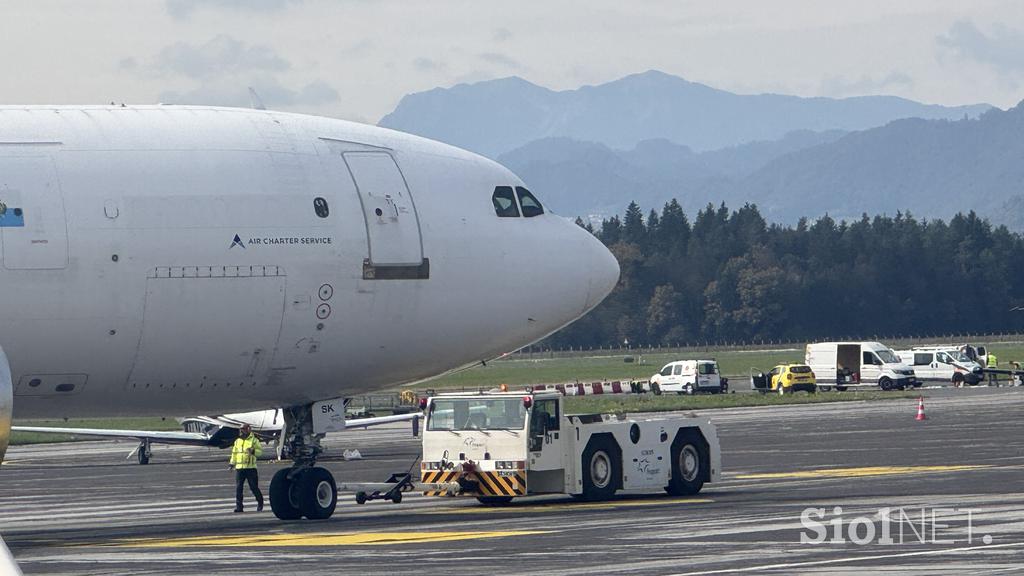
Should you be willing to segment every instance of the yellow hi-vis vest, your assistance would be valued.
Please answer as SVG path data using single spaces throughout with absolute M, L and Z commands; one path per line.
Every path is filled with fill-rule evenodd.
M 236 469 L 243 469 L 256 468 L 257 457 L 261 455 L 262 449 L 259 441 L 254 434 L 250 434 L 248 438 L 237 438 L 233 444 L 230 459 L 230 464 L 235 466 Z M 249 453 L 249 449 L 253 449 L 253 454 Z
M 993 368 L 997 367 L 997 358 L 995 354 L 990 353 L 987 357 L 986 362 L 986 366 L 989 368 Z

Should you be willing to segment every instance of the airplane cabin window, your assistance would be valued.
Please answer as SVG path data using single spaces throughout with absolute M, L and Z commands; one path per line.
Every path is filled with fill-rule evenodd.
M 520 205 L 522 206 L 522 212 L 524 217 L 532 217 L 540 215 L 544 213 L 544 209 L 540 203 L 532 193 L 523 187 L 516 187 L 516 191 L 518 195 Z
M 497 216 L 502 217 L 520 217 L 519 209 L 516 203 L 512 187 L 508 186 L 497 186 L 492 196 L 492 200 Z

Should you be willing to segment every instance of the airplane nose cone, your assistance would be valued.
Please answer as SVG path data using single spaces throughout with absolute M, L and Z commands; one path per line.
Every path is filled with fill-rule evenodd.
M 616 258 L 599 240 L 588 233 L 588 246 L 590 266 L 589 267 L 590 281 L 588 294 L 586 299 L 585 310 L 589 311 L 602 302 L 611 292 L 617 284 L 620 276 L 620 267 Z

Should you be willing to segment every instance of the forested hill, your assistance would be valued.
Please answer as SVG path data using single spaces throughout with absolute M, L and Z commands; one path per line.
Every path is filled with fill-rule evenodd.
M 961 211 L 974 210 L 997 222 L 1019 227 L 1021 215 L 1007 213 L 1019 208 L 1024 198 L 1024 103 L 1005 111 L 993 108 L 979 118 L 954 121 L 910 119 L 899 120 L 882 127 L 848 134 L 841 138 L 778 157 L 734 185 L 731 194 L 718 197 L 758 203 L 770 221 L 795 222 L 799 214 L 819 215 L 827 212 L 833 215 L 857 217 L 861 212 L 894 214 L 897 210 L 909 210 L 928 217 L 949 218 Z
M 827 216 L 812 222 L 804 220 L 794 226 L 768 225 L 756 206 L 746 205 L 736 210 L 709 205 L 690 220 L 674 199 L 660 210 L 645 214 L 634 202 L 621 217 L 607 218 L 595 233 L 617 256 L 622 270 L 619 284 L 605 302 L 581 320 L 548 339 L 551 346 L 615 346 L 627 339 L 635 345 L 689 343 L 730 340 L 805 340 L 845 336 L 948 334 L 949 333 L 1024 330 L 1024 313 L 1010 310 L 1024 304 L 1024 236 L 990 224 L 973 213 L 958 214 L 949 220 L 919 220 L 909 215 L 864 217 L 850 222 L 837 222 Z

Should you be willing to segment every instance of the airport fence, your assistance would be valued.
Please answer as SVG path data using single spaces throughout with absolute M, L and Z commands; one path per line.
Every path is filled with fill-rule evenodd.
M 957 345 L 967 343 L 976 345 L 1007 344 L 1024 344 L 1024 333 L 955 333 L 950 334 L 914 335 L 873 335 L 841 336 L 811 340 L 773 340 L 769 339 L 708 341 L 667 344 L 632 344 L 613 347 L 570 347 L 558 348 L 531 346 L 509 354 L 498 360 L 532 359 L 619 355 L 629 356 L 660 353 L 681 355 L 722 351 L 761 351 L 802 350 L 809 342 L 832 341 L 879 341 L 895 349 L 926 345 Z

